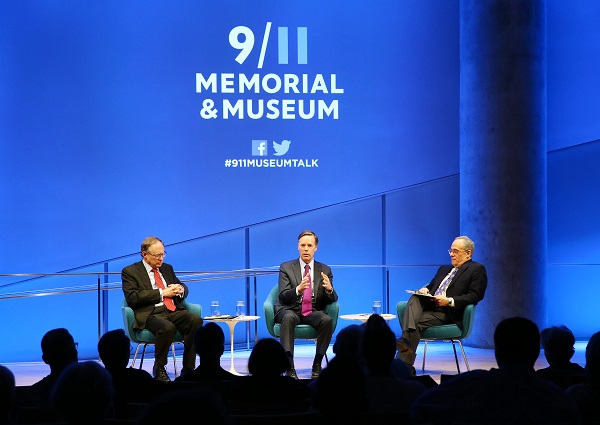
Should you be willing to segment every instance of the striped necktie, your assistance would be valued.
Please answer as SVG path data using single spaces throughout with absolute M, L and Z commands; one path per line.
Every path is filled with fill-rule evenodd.
M 458 268 L 454 267 L 450 272 L 444 279 L 441 283 L 437 290 L 435 291 L 434 295 L 443 295 L 447 288 L 450 284 L 458 269 Z

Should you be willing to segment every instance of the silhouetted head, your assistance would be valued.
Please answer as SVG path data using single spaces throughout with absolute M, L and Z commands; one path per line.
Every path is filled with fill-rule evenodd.
M 251 353 L 248 362 L 248 370 L 251 375 L 256 376 L 279 376 L 289 368 L 289 362 L 287 356 L 283 348 L 279 342 L 272 338 L 266 338 L 258 341 Z
M 363 357 L 366 365 L 370 373 L 389 373 L 389 367 L 394 358 L 396 351 L 396 337 L 383 318 L 380 315 L 374 314 L 369 317 L 361 339 L 361 348 Z
M 71 334 L 64 328 L 58 328 L 49 331 L 44 335 L 41 341 L 42 357 L 43 361 L 48 364 L 53 372 L 59 372 L 67 366 L 74 362 L 78 362 L 78 354 L 75 342 Z
M 209 322 L 198 328 L 194 336 L 194 346 L 196 353 L 200 356 L 200 360 L 205 359 L 209 360 L 212 359 L 217 359 L 221 357 L 224 351 L 225 337 L 223 330 L 217 323 Z
M 9 369 L 4 366 L 0 365 L 0 419 L 7 413 L 11 407 L 12 403 L 14 399 L 15 389 L 15 379 L 13 373 Z
M 586 350 L 586 364 L 585 368 L 590 380 L 590 381 L 595 388 L 600 389 L 600 332 L 596 332 L 590 339 L 587 345 Z
M 512 365 L 519 365 L 533 368 L 535 362 L 539 356 L 540 348 L 540 337 L 539 330 L 536 324 L 530 320 L 522 317 L 515 317 L 502 320 L 498 325 L 494 333 L 495 355 L 499 368 Z
M 364 330 L 364 326 L 356 324 L 352 324 L 339 331 L 333 346 L 333 351 L 337 356 L 354 358 L 356 359 L 360 358 L 360 341 Z
M 51 396 L 52 404 L 63 419 L 69 424 L 99 423 L 112 414 L 114 391 L 111 377 L 108 371 L 96 362 L 87 361 L 69 365 L 61 374 L 54 387 Z
M 336 357 L 332 359 L 316 381 L 316 389 L 314 397 L 314 404 L 321 417 L 328 419 L 333 419 L 331 423 L 342 423 L 346 424 L 365 423 L 362 418 L 367 409 L 368 403 L 366 377 L 363 369 L 355 359 L 348 357 Z
M 542 330 L 540 337 L 541 345 L 544 350 L 544 354 L 547 360 L 550 365 L 556 364 L 557 365 L 569 363 L 575 351 L 574 346 L 575 342 L 575 338 L 572 332 L 566 326 L 563 325 L 559 326 L 555 326 Z
M 130 356 L 130 341 L 123 329 L 117 329 L 105 333 L 100 339 L 98 343 L 98 350 L 99 356 L 106 368 L 110 371 L 114 371 L 126 368 L 129 362 Z

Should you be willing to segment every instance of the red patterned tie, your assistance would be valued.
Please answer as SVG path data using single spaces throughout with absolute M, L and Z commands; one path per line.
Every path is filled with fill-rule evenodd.
M 310 275 L 310 269 L 307 263 L 304 270 L 304 276 L 308 275 L 308 280 L 309 286 L 303 291 L 302 306 L 302 312 L 301 312 L 303 316 L 308 316 L 312 311 L 312 283 Z
M 156 285 L 161 289 L 165 290 L 165 287 L 159 272 L 158 269 L 154 268 L 152 270 L 153 272 Z M 175 311 L 176 307 L 171 297 L 163 297 L 163 301 L 167 309 L 171 311 Z

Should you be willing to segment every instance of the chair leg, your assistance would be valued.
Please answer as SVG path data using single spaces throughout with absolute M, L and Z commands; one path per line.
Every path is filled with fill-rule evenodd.
M 142 356 L 141 357 L 139 369 L 142 369 L 143 363 L 145 356 L 145 352 L 148 344 L 146 343 L 145 342 L 143 348 L 142 352 Z
M 428 340 L 424 340 L 425 344 L 424 345 L 423 359 L 422 366 L 422 373 L 424 373 L 425 369 L 426 356 Z
M 467 370 L 468 371 L 470 371 L 470 369 L 464 348 L 462 343 L 461 340 L 458 340 L 458 342 L 460 346 Z
M 136 349 L 134 355 L 131 367 L 133 368 L 135 365 L 135 364 L 139 349 L 141 343 L 137 343 Z
M 174 370 L 175 376 L 177 376 L 176 357 L 176 355 L 174 345 L 176 343 L 172 343 L 171 346 L 172 354 L 173 358 Z
M 459 374 L 461 373 L 460 370 L 459 363 L 457 355 L 457 353 L 455 345 L 455 340 L 453 339 L 449 340 L 451 341 L 454 353 L 456 365 L 457 366 L 457 370 Z M 462 344 L 461 345 L 462 347 Z

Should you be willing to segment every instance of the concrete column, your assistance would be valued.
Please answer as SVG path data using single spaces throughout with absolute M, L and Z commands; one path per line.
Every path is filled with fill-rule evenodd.
M 486 265 L 489 281 L 485 298 L 478 306 L 473 334 L 466 343 L 471 346 L 492 348 L 494 327 L 504 318 L 520 315 L 529 318 L 543 328 L 546 324 L 546 271 L 547 249 L 546 170 L 546 9 L 544 0 L 460 0 L 460 232 L 472 238 L 476 244 L 474 259 Z

